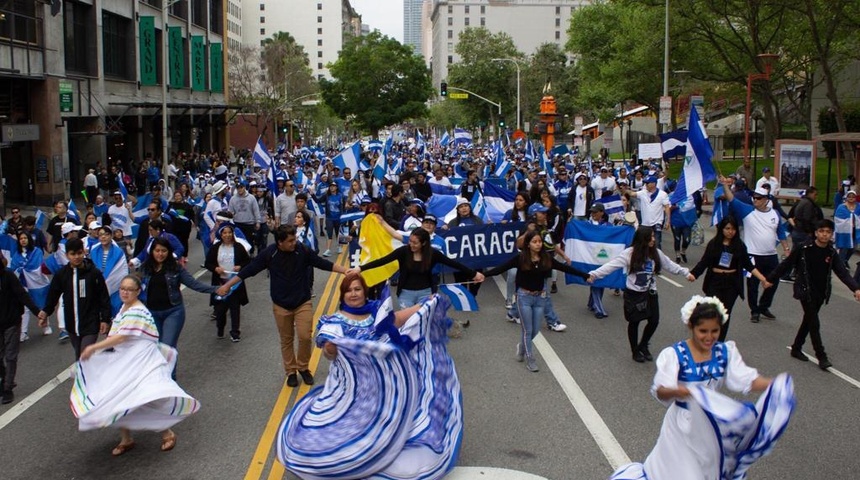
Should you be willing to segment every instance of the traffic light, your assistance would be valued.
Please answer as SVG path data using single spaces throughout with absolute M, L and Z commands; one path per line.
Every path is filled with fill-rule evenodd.
M 448 86 L 446 82 L 441 82 L 440 88 L 440 92 L 441 96 L 446 97 L 448 96 Z
M 504 129 L 505 127 L 505 121 L 504 119 L 500 119 L 499 122 L 499 127 L 500 129 Z
M 287 133 L 288 131 L 288 127 L 284 126 L 283 128 L 282 126 L 282 131 L 283 133 Z

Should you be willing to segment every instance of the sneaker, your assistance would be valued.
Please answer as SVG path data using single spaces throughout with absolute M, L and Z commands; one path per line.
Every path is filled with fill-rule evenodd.
M 675 263 L 681 263 L 681 257 L 680 255 L 676 255 L 675 259 Z
M 556 282 L 553 282 L 550 289 L 550 293 L 555 294 L 553 293 L 558 293 L 558 288 Z
M 548 328 L 553 331 L 558 332 L 562 332 L 566 330 L 568 327 L 564 324 L 559 322 L 554 324 L 548 325 Z
M 640 347 L 640 351 L 645 360 L 649 361 L 653 361 L 653 357 L 649 350 L 647 344 L 646 346 Z
M 288 375 L 287 380 L 286 382 L 288 387 L 294 387 L 298 386 L 298 380 L 296 372 Z
M 28 333 L 24 332 L 22 332 L 20 336 L 20 342 L 22 343 L 28 341 L 30 337 L 29 337 Z
M 528 358 L 527 363 L 527 369 L 531 372 L 537 372 L 539 371 L 539 367 L 537 366 L 535 358 L 533 356 Z
M 466 321 L 461 321 L 460 324 L 462 327 L 463 328 L 469 328 L 470 324 L 470 320 L 464 320 Z
M 328 249 L 321 255 L 324 257 L 329 257 L 331 256 L 331 252 L 330 249 Z
M 681 259 L 684 264 L 687 264 L 688 262 L 687 257 L 685 253 L 681 253 Z
M 43 329 L 43 334 L 44 336 L 48 336 L 53 334 L 53 330 L 51 326 L 48 326 Z M 62 337 L 62 332 L 61 335 Z
M 767 309 L 763 311 L 762 310 L 761 315 L 765 318 L 771 320 L 775 320 L 776 318 L 774 314 L 769 311 L 769 309 Z
M 12 402 L 14 399 L 14 394 L 12 390 L 4 390 L 2 394 L 2 400 L 0 400 L 0 403 L 4 404 L 8 404 Z
M 644 363 L 646 360 L 644 356 L 641 351 L 638 350 L 632 354 L 632 358 L 635 362 L 640 363 Z
M 314 383 L 314 378 L 310 371 L 308 370 L 304 370 L 299 372 L 302 378 L 303 382 L 307 385 L 313 385 Z
M 235 335 L 231 334 L 230 336 L 233 343 L 237 343 L 240 342 L 241 339 L 239 335 Z
M 809 360 L 807 356 L 799 349 L 794 349 L 793 347 L 790 351 L 790 356 L 794 358 L 804 362 L 808 362 Z
M 337 250 L 337 253 L 340 254 L 343 252 L 343 248 L 339 246 Z
M 510 301 L 506 301 L 505 305 L 505 309 L 508 310 L 510 310 L 512 307 L 512 303 Z
M 516 361 L 519 362 L 523 362 L 524 360 L 524 354 L 522 345 L 519 343 L 517 343 L 516 348 Z
M 758 314 L 752 314 L 750 320 L 753 323 L 759 323 L 760 321 L 760 315 Z
M 820 369 L 825 370 L 826 370 L 834 365 L 829 361 L 830 360 L 826 357 L 822 357 L 824 358 L 819 358 L 819 362 L 818 365 Z
M 519 318 L 514 317 L 509 314 L 506 314 L 506 318 L 508 322 L 519 324 L 520 322 Z
M 60 331 L 59 336 L 59 340 L 60 342 L 64 342 L 69 340 L 69 336 L 68 332 L 64 329 Z

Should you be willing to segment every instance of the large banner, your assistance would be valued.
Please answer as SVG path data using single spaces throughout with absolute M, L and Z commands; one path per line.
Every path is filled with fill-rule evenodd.
M 474 269 L 482 269 L 492 267 L 505 262 L 512 256 L 518 253 L 516 242 L 521 230 L 526 227 L 524 223 L 506 223 L 504 224 L 490 224 L 475 226 L 460 227 L 449 230 L 436 229 L 436 234 L 443 238 L 446 248 L 446 252 L 449 257 Z
M 223 66 L 222 43 L 210 43 L 210 88 L 212 92 L 223 92 Z
M 139 22 L 140 46 L 140 81 L 142 86 L 149 86 L 156 85 L 157 81 L 156 60 L 156 43 L 154 23 L 154 17 L 150 16 L 141 16 Z
M 564 235 L 564 247 L 566 255 L 570 258 L 573 266 L 582 271 L 587 272 L 596 269 L 618 255 L 631 244 L 635 229 L 631 226 L 598 226 L 586 221 L 569 221 L 566 227 Z M 595 282 L 592 286 L 622 289 L 625 288 L 627 271 L 619 269 L 611 274 Z M 584 279 L 565 273 L 566 284 L 586 285 Z
M 169 61 L 170 67 L 169 71 L 170 87 L 177 89 L 185 87 L 185 66 L 184 43 L 182 35 L 182 28 L 177 26 L 169 26 L 168 31 L 169 43 L 168 47 L 169 51 Z
M 192 90 L 197 91 L 202 91 L 206 90 L 205 41 L 203 35 L 192 35 L 191 40 L 192 38 Z

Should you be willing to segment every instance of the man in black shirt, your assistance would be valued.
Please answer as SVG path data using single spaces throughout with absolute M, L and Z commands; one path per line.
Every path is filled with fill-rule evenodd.
M 282 225 L 275 230 L 275 244 L 269 246 L 258 254 L 253 260 L 225 284 L 218 289 L 217 294 L 222 296 L 227 295 L 232 286 L 268 268 L 270 279 L 270 293 L 273 304 L 273 311 L 280 338 L 283 365 L 286 373 L 288 386 L 293 387 L 298 385 L 297 373 L 301 375 L 304 382 L 311 386 L 314 382 L 314 378 L 308 368 L 313 346 L 312 340 L 313 322 L 312 313 L 311 290 L 307 277 L 307 269 L 315 267 L 323 270 L 345 273 L 347 268 L 319 257 L 315 252 L 296 242 L 296 227 L 291 225 Z M 294 341 L 298 337 L 298 356 L 294 350 Z
M 63 237 L 61 231 L 61 226 L 68 221 L 80 226 L 80 222 L 75 218 L 68 215 L 68 205 L 64 200 L 60 200 L 54 203 L 54 210 L 55 216 L 49 220 L 46 231 L 50 236 L 50 251 L 55 252 L 56 251 L 60 241 Z
M 797 274 L 794 286 L 794 297 L 800 301 L 804 312 L 802 322 L 791 348 L 791 356 L 802 361 L 808 360 L 802 349 L 807 335 L 809 335 L 821 369 L 825 370 L 832 365 L 824 349 L 820 334 L 819 309 L 829 300 L 831 293 L 831 271 L 854 293 L 854 298 L 860 302 L 860 287 L 852 278 L 832 243 L 834 223 L 826 218 L 815 223 L 814 239 L 793 250 L 789 256 L 774 270 L 768 276 L 768 281 L 774 283 L 784 273 L 795 267 Z

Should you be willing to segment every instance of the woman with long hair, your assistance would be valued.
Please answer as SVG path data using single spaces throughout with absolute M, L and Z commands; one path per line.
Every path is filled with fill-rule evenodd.
M 250 262 L 250 256 L 246 247 L 242 242 L 238 242 L 234 236 L 235 226 L 229 222 L 221 225 L 216 233 L 216 242 L 209 251 L 205 261 L 205 267 L 212 272 L 211 285 L 220 287 L 236 274 L 239 270 Z M 241 307 L 249 303 L 246 287 L 244 281 L 238 285 L 235 291 L 225 298 L 212 298 L 218 339 L 223 339 L 227 312 L 230 312 L 231 327 L 230 334 L 231 341 L 235 343 L 241 341 L 240 320 Z
M 501 223 L 516 222 L 525 222 L 528 218 L 528 214 L 529 198 L 525 192 L 517 192 L 514 200 L 513 207 L 505 213 Z M 515 280 L 516 272 L 516 268 L 514 268 L 506 274 L 506 300 L 505 305 L 506 309 L 511 309 L 512 305 L 515 301 L 516 297 Z
M 688 269 L 677 264 L 656 247 L 656 240 L 653 229 L 647 226 L 640 226 L 635 232 L 631 246 L 622 251 L 619 255 L 597 269 L 589 272 L 589 283 L 606 276 L 616 270 L 623 268 L 627 273 L 626 286 L 624 292 L 624 315 L 628 325 L 628 336 L 633 360 L 640 363 L 653 360 L 648 344 L 659 324 L 659 307 L 657 289 L 657 277 L 664 269 L 670 273 L 685 276 L 691 283 L 695 278 Z M 643 321 L 647 321 L 641 341 L 639 339 L 638 326 Z
M 174 192 L 172 199 L 168 204 L 169 207 L 168 212 L 172 220 L 172 224 L 171 233 L 177 237 L 183 247 L 184 257 L 187 257 L 189 253 L 189 240 L 191 233 L 193 224 L 192 219 L 195 217 L 193 207 L 183 195 L 180 189 Z
M 200 404 L 168 376 L 176 361 L 176 350 L 159 344 L 159 335 L 152 315 L 139 299 L 142 289 L 141 281 L 135 276 L 129 275 L 122 279 L 119 287 L 123 305 L 113 320 L 107 338 L 84 348 L 77 366 L 70 402 L 73 411 L 79 422 L 79 430 L 84 431 L 108 427 L 120 428 L 121 440 L 111 451 L 112 456 L 119 456 L 134 448 L 135 444 L 131 434 L 131 430 L 149 430 L 161 432 L 161 452 L 169 451 L 175 447 L 177 438 L 171 427 L 199 410 Z
M 325 193 L 318 197 L 318 200 L 323 207 L 325 214 L 325 232 L 328 239 L 327 247 L 321 256 L 328 257 L 332 254 L 331 250 L 334 245 L 338 245 L 338 240 L 340 228 L 340 216 L 344 212 L 345 202 L 344 194 L 340 193 L 338 183 L 333 181 L 327 185 Z M 337 246 L 337 254 L 342 253 L 342 247 Z
M 558 270 L 587 279 L 589 275 L 567 264 L 560 262 L 544 249 L 543 240 L 539 232 L 535 230 L 530 230 L 525 233 L 523 241 L 524 248 L 505 263 L 485 271 L 488 277 L 516 268 L 515 282 L 517 289 L 517 299 L 516 306 L 521 325 L 521 338 L 516 347 L 517 362 L 527 358 L 527 367 L 529 371 L 535 372 L 539 371 L 534 355 L 532 341 L 540 330 L 540 325 L 544 317 L 544 311 L 548 295 L 546 288 L 546 280 L 553 270 Z
M 762 282 L 764 289 L 770 288 L 771 285 L 750 260 L 746 245 L 740 239 L 738 223 L 734 216 L 729 215 L 723 218 L 717 226 L 715 237 L 706 245 L 704 254 L 699 261 L 691 271 L 692 276 L 698 278 L 705 273 L 702 289 L 705 295 L 718 298 L 727 310 L 727 317 L 720 330 L 719 341 L 725 341 L 730 322 L 732 309 L 738 297 L 744 299 L 744 270 L 750 273 Z
M 110 227 L 103 226 L 98 229 L 98 237 L 99 243 L 92 247 L 89 255 L 95 266 L 103 274 L 108 292 L 111 298 L 111 313 L 115 316 L 123 304 L 119 293 L 119 286 L 122 279 L 130 273 L 124 250 L 112 241 L 112 231 Z
M 16 248 L 11 250 L 7 268 L 15 274 L 20 283 L 29 294 L 40 310 L 45 307 L 50 282 L 50 278 L 43 273 L 42 266 L 44 259 L 44 253 L 42 249 L 35 246 L 32 236 L 23 230 L 16 235 Z M 21 325 L 20 342 L 29 340 L 29 333 L 30 313 L 25 310 L 21 317 Z M 50 335 L 54 332 L 49 325 L 43 328 L 43 335 Z
M 451 259 L 431 246 L 430 234 L 422 228 L 417 228 L 410 233 L 408 244 L 398 248 L 387 255 L 350 270 L 347 274 L 352 272 L 359 273 L 364 270 L 368 270 L 385 265 L 394 261 L 398 261 L 400 274 L 397 290 L 398 300 L 401 308 L 407 308 L 417 304 L 420 299 L 434 293 L 437 287 L 433 280 L 433 268 L 438 264 L 442 264 L 463 273 L 470 280 L 476 282 L 482 282 L 484 278 L 482 274 Z

